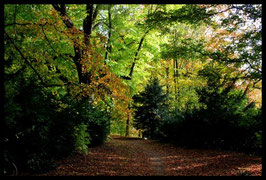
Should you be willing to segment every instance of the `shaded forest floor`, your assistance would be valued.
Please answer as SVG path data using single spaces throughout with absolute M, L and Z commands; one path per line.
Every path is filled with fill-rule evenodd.
M 150 140 L 145 140 L 134 138 L 126 138 L 114 136 L 103 145 L 98 147 L 90 148 L 87 157 L 80 153 L 75 154 L 64 160 L 59 162 L 59 166 L 55 171 L 51 171 L 47 173 L 37 175 L 60 176 L 93 176 L 97 175 L 108 176 L 154 176 L 158 175 L 165 176 L 224 176 L 247 175 L 260 176 L 262 167 L 261 163 L 262 161 L 260 157 L 251 156 L 241 153 L 216 150 L 210 150 L 188 149 L 181 148 L 168 144 L 164 144 Z

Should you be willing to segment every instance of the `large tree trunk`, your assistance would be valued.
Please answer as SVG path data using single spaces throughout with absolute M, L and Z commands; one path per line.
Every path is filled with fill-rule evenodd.
M 87 12 L 87 15 L 83 22 L 84 38 L 84 43 L 86 46 L 86 48 L 90 46 L 90 39 L 93 25 L 97 16 L 98 11 L 98 7 L 97 5 L 95 9 L 93 4 L 87 4 L 86 8 Z M 90 84 L 90 74 L 89 72 L 85 73 L 82 71 L 82 67 L 81 60 L 83 57 L 83 49 L 76 43 L 75 42 L 73 46 L 75 55 L 74 55 L 73 59 L 75 63 L 78 74 L 79 79 L 79 83 Z M 72 29 L 70 28 L 76 29 L 72 21 L 68 15 L 67 16 L 66 8 L 65 4 L 53 4 L 54 9 L 59 12 L 59 13 L 62 18 L 62 20 L 67 28 Z
M 90 45 L 90 39 L 92 32 L 94 23 L 98 13 L 98 6 L 94 7 L 94 4 L 87 4 L 86 8 L 87 12 L 87 16 L 86 17 L 83 21 L 84 38 L 84 42 L 87 47 L 91 46 Z

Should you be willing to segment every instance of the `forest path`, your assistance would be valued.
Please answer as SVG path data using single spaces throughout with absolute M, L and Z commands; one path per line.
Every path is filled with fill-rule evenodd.
M 136 138 L 129 138 L 113 136 L 110 140 L 103 145 L 96 147 L 88 148 L 89 152 L 87 156 L 77 153 L 63 161 L 59 162 L 59 167 L 54 171 L 38 175 L 58 175 L 62 176 L 66 175 L 71 176 L 93 176 L 97 175 L 104 176 L 164 176 L 168 175 L 177 176 L 206 176 L 213 175 L 217 176 L 248 175 L 261 175 L 261 158 L 247 155 L 242 153 L 215 150 L 193 149 L 186 149 L 167 144 L 163 144 L 155 141 Z

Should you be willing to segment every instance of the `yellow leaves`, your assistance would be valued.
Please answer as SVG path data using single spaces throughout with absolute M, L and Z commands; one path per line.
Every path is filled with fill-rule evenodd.
M 242 32 L 230 32 L 224 29 L 219 29 L 213 30 L 215 29 L 208 29 L 212 31 L 212 33 L 208 33 L 208 35 L 206 36 L 208 40 L 208 42 L 206 46 L 209 51 L 213 51 L 218 50 L 218 49 L 222 51 L 223 49 L 220 47 L 223 45 L 227 45 L 229 43 L 234 43 L 231 41 L 235 40 L 233 41 L 240 39 L 243 34 Z
M 55 17 L 55 18 L 59 17 L 57 12 L 54 8 L 50 8 L 50 11 L 49 9 L 48 13 L 51 17 Z
M 50 18 L 43 18 L 33 24 L 32 22 L 21 22 L 21 24 L 26 23 L 30 24 L 19 29 L 16 31 L 30 31 L 35 34 L 32 39 L 27 39 L 28 42 L 33 44 L 32 46 L 36 43 L 40 43 L 40 47 L 44 44 L 48 44 L 47 39 L 54 49 L 60 53 L 59 51 L 72 53 L 73 45 L 75 48 L 75 53 L 80 53 L 81 57 L 79 62 L 82 66 L 82 72 L 84 75 L 89 74 L 89 80 L 90 84 L 80 84 L 74 82 L 75 77 L 68 87 L 71 95 L 73 99 L 81 100 L 85 97 L 90 97 L 94 99 L 94 103 L 98 103 L 106 101 L 107 98 L 111 99 L 114 106 L 114 111 L 118 111 L 121 116 L 126 117 L 127 114 L 131 113 L 127 106 L 131 102 L 130 92 L 127 86 L 123 83 L 121 79 L 114 74 L 105 63 L 103 58 L 105 50 L 104 44 L 106 43 L 107 39 L 105 36 L 99 33 L 90 37 L 90 46 L 86 45 L 84 41 L 84 33 L 80 30 L 76 28 L 66 28 L 62 21 L 54 10 L 49 11 Z M 51 72 L 42 60 L 48 61 L 53 59 L 50 54 L 42 50 L 40 51 L 35 47 L 32 47 L 33 49 L 29 49 L 29 46 L 25 46 L 25 54 L 28 55 L 27 52 L 32 56 L 36 54 L 37 61 L 33 65 L 39 68 L 40 73 L 44 76 Z M 63 46 L 60 50 L 54 43 L 60 43 L 64 40 Z M 73 70 L 77 68 L 74 63 L 71 63 Z M 70 51 L 63 49 L 65 46 L 69 46 Z M 63 81 L 59 81 L 58 83 L 64 85 Z M 34 50 L 37 51 L 35 54 Z
M 108 66 L 104 64 L 104 59 L 99 51 L 99 46 L 101 49 L 101 45 L 94 42 L 90 46 L 83 49 L 82 57 L 80 63 L 82 66 L 82 74 L 89 74 L 89 78 L 90 84 L 85 86 L 84 84 L 73 86 L 72 91 L 73 96 L 79 99 L 83 97 L 89 97 L 93 98 L 95 104 L 102 104 L 99 102 L 106 102 L 106 99 L 111 98 L 113 103 L 114 107 L 113 111 L 117 111 L 120 115 L 120 116 L 125 118 L 128 113 L 131 113 L 128 108 L 128 105 L 131 100 L 130 92 L 127 86 L 123 83 L 121 79 L 117 77 L 114 73 L 112 73 Z M 104 40 L 104 36 L 99 35 L 100 39 Z M 91 39 L 94 40 L 94 38 Z
M 107 37 L 99 33 L 97 33 L 97 37 L 101 40 L 100 41 L 105 43 L 107 41 Z
M 98 79 L 94 79 L 94 80 L 91 85 L 92 87 L 90 88 L 94 89 L 95 95 L 101 98 L 102 97 L 108 96 L 112 98 L 113 100 L 114 105 L 115 109 L 116 110 L 121 113 L 121 115 L 128 113 L 129 113 L 128 106 L 129 103 L 131 99 L 129 90 L 122 82 L 117 76 L 109 71 L 107 71 L 103 77 L 98 77 Z

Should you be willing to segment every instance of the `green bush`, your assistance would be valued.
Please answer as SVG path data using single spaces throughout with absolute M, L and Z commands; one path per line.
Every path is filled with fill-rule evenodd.
M 75 128 L 76 144 L 76 149 L 85 153 L 86 154 L 88 154 L 88 149 L 87 149 L 89 144 L 90 144 L 91 139 L 89 134 L 88 131 L 88 126 L 83 123 L 79 125 Z
M 66 157 L 79 150 L 81 150 L 86 153 L 88 145 L 98 145 L 104 142 L 109 132 L 109 121 L 110 117 L 104 111 L 92 106 L 88 98 L 80 101 L 74 100 L 68 95 L 56 97 L 51 92 L 39 85 L 35 78 L 26 80 L 24 78 L 18 79 L 13 83 L 8 83 L 5 85 L 7 89 L 5 109 L 7 115 L 5 120 L 7 127 L 4 135 L 5 137 L 4 151 L 8 153 L 8 158 L 12 160 L 18 167 L 19 171 L 40 172 L 44 172 L 52 169 L 56 167 L 56 161 Z M 64 107 L 60 106 L 64 103 Z
M 52 154 L 55 159 L 61 159 L 68 156 L 74 152 L 75 152 L 76 147 L 76 143 L 75 128 L 78 124 L 73 113 L 68 108 L 64 110 L 59 113 L 55 114 L 54 113 L 55 119 L 51 124 L 50 128 L 49 129 L 49 134 L 47 138 L 49 139 L 50 154 Z
M 181 133 L 176 133 L 181 131 L 181 125 L 184 119 L 183 115 L 179 112 L 175 110 L 174 112 L 167 112 L 170 114 L 164 115 L 164 119 L 159 122 L 159 125 L 157 129 L 157 138 L 163 141 L 168 142 L 179 142 L 180 144 L 181 137 Z
M 94 108 L 92 112 L 91 110 L 90 118 L 88 122 L 88 130 L 91 139 L 90 146 L 95 146 L 103 144 L 107 138 L 107 137 L 110 132 L 110 116 L 103 111 L 96 108 Z
M 7 129 L 4 135 L 6 139 L 5 147 L 9 154 L 9 158 L 13 159 L 19 170 L 38 171 L 43 167 L 43 169 L 49 169 L 55 166 L 53 160 L 52 156 L 47 150 L 49 143 L 49 129 L 52 123 L 55 119 L 54 117 L 56 106 L 52 101 L 52 96 L 51 96 L 43 91 L 41 86 L 38 85 L 34 79 L 27 80 L 27 82 L 23 80 L 15 82 L 13 86 L 18 90 L 13 92 L 12 96 L 8 96 L 11 94 L 6 93 L 6 99 L 7 103 L 5 109 L 6 112 L 15 112 L 15 114 L 10 114 L 6 113 L 6 119 Z M 9 83 L 5 87 L 12 87 Z
M 235 81 L 230 81 L 222 80 L 222 75 L 218 73 L 215 69 L 208 68 L 203 70 L 200 74 L 207 78 L 207 86 L 197 90 L 199 98 L 199 102 L 205 106 L 205 108 L 202 107 L 196 115 L 198 119 L 199 119 L 205 123 L 203 128 L 205 132 L 201 132 L 205 144 L 211 147 L 229 149 L 250 152 L 258 151 L 253 147 L 257 142 L 255 137 L 255 133 L 260 131 L 262 126 L 260 117 L 260 112 L 253 102 L 250 103 L 247 96 L 244 91 L 235 88 Z M 192 118 L 197 118 L 194 115 L 192 114 Z
M 76 115 L 75 115 L 77 119 L 75 121 L 87 126 L 87 131 L 89 134 L 89 138 L 90 138 L 89 142 L 89 146 L 95 146 L 104 143 L 107 137 L 110 132 L 110 121 L 111 117 L 110 116 L 105 110 L 100 108 L 101 107 L 95 107 L 91 104 L 91 100 L 89 98 L 85 98 L 78 102 L 77 102 L 73 105 L 75 110 Z M 87 141 L 86 137 L 84 140 Z
M 56 161 L 53 159 L 46 153 L 45 152 L 41 153 L 38 152 L 38 154 L 31 154 L 31 156 L 27 158 L 27 164 L 28 168 L 32 171 L 30 172 L 43 173 L 44 173 L 50 170 L 52 170 L 56 168 L 57 166 Z
M 197 148 L 210 148 L 236 150 L 251 153 L 262 153 L 262 142 L 261 138 L 262 126 L 262 116 L 261 109 L 255 108 L 255 103 L 249 102 L 246 94 L 241 90 L 235 89 L 235 81 L 223 81 L 221 75 L 214 69 L 208 68 L 199 73 L 207 79 L 207 86 L 197 89 L 196 91 L 199 98 L 200 108 L 177 113 L 170 113 L 168 120 L 162 121 L 159 127 L 159 131 L 161 132 L 161 138 L 165 141 L 170 141 L 179 145 Z

